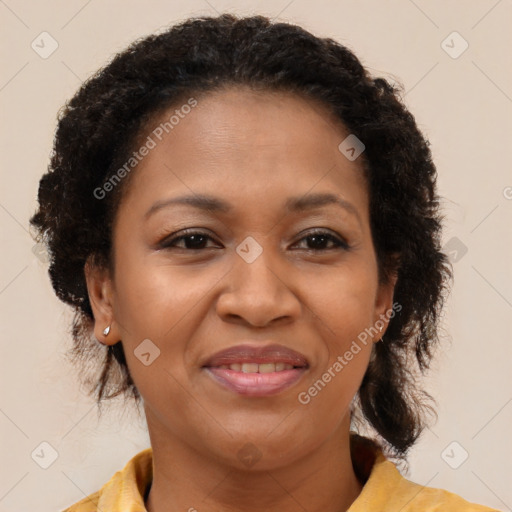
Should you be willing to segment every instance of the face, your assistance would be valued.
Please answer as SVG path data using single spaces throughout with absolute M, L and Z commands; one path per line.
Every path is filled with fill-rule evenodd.
M 385 331 L 384 315 L 392 306 L 393 283 L 379 286 L 376 256 L 371 238 L 368 193 L 359 159 L 350 162 L 337 147 L 349 134 L 322 106 L 290 94 L 230 89 L 199 97 L 195 108 L 181 110 L 182 116 L 165 137 L 151 136 L 156 144 L 137 166 L 117 214 L 114 227 L 114 275 L 88 271 L 88 288 L 96 319 L 95 336 L 107 344 L 122 340 L 130 373 L 144 401 L 150 435 L 161 435 L 183 446 L 192 446 L 202 455 L 240 468 L 244 463 L 244 450 L 254 450 L 261 458 L 257 469 L 271 469 L 312 452 L 338 431 L 348 431 L 351 403 L 364 375 L 373 345 Z M 360 336 L 376 323 L 384 328 L 379 334 Z M 112 322 L 112 332 L 105 338 L 101 330 Z M 169 120 L 175 108 L 154 124 Z

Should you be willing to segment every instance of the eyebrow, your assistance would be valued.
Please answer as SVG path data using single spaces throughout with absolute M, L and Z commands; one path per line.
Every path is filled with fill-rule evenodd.
M 362 220 L 355 206 L 341 197 L 331 193 L 318 193 L 295 197 L 291 197 L 286 200 L 285 205 L 285 210 L 289 213 L 300 212 L 331 205 L 339 206 L 356 217 L 360 224 L 362 224 Z M 182 196 L 158 201 L 150 207 L 144 216 L 147 219 L 156 212 L 164 208 L 175 205 L 186 205 L 210 212 L 228 213 L 233 209 L 232 205 L 225 201 L 215 197 L 202 194 Z

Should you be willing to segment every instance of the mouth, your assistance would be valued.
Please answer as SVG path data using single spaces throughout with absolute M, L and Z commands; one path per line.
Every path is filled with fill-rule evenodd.
M 250 345 L 240 345 L 217 353 L 204 364 L 203 368 L 214 381 L 230 391 L 243 395 L 254 396 L 269 396 L 279 393 L 292 386 L 299 381 L 309 367 L 308 361 L 302 354 L 281 345 L 271 345 L 266 347 Z

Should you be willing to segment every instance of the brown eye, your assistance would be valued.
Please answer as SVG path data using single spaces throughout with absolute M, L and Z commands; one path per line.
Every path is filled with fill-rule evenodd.
M 318 231 L 310 232 L 307 236 L 303 237 L 300 241 L 301 242 L 305 240 L 307 241 L 308 247 L 306 247 L 306 250 L 317 251 L 323 251 L 335 249 L 340 248 L 347 250 L 351 247 L 343 240 L 339 237 L 334 235 L 328 231 L 320 230 Z M 326 247 L 328 243 L 332 244 L 331 247 Z
M 207 248 L 205 246 L 208 240 L 213 240 L 211 236 L 203 232 L 195 231 L 184 231 L 178 236 L 172 236 L 165 239 L 158 246 L 165 249 L 174 248 L 178 248 L 192 250 L 198 250 Z M 177 245 L 182 242 L 184 244 Z

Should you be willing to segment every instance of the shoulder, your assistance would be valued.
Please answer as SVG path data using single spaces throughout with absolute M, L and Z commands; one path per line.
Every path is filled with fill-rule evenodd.
M 152 481 L 153 474 L 152 459 L 152 449 L 148 448 L 136 454 L 136 455 L 129 460 L 122 470 L 116 472 L 107 483 L 102 486 L 100 490 L 89 495 L 62 511 L 63 512 L 92 512 L 116 510 L 128 512 L 145 510 L 144 503 L 144 496 Z
M 397 487 L 399 494 L 398 502 L 401 503 L 402 512 L 415 512 L 419 511 L 438 512 L 500 512 L 495 509 L 483 505 L 470 502 L 458 495 L 444 489 L 419 485 L 407 479 L 400 475 L 400 483 Z
M 383 512 L 500 512 L 495 509 L 468 501 L 456 494 L 443 489 L 425 486 L 413 482 L 402 476 L 393 462 L 387 459 L 381 451 L 377 451 L 369 476 L 364 485 L 360 494 L 350 507 L 349 512 L 364 512 L 371 510 Z

